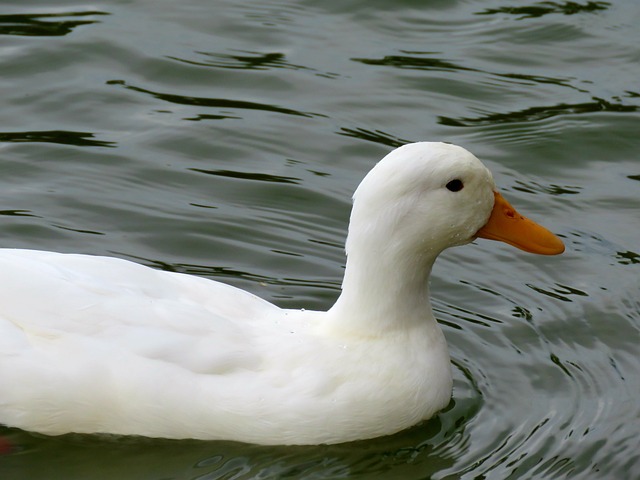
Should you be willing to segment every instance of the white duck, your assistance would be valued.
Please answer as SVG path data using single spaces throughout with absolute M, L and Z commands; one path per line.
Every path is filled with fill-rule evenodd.
M 220 439 L 265 444 L 310 444 L 337 443 L 392 434 L 430 417 L 448 404 L 453 385 L 446 341 L 432 313 L 428 296 L 428 278 L 436 256 L 448 247 L 466 244 L 478 237 L 498 239 L 530 252 L 555 255 L 565 250 L 561 241 L 547 230 L 517 214 L 495 189 L 491 174 L 476 157 L 461 147 L 440 143 L 414 143 L 391 152 L 371 170 L 356 190 L 346 246 L 347 261 L 341 296 L 328 312 L 285 310 L 244 291 L 208 279 L 156 270 L 116 258 L 9 249 L 0 252 L 0 424 L 45 434 L 104 433 L 171 438 Z

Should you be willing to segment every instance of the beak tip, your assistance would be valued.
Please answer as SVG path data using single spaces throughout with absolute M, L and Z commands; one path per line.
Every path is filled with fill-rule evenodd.
M 565 246 L 563 242 L 557 236 L 555 237 L 556 241 L 554 247 L 552 247 L 552 252 L 549 254 L 553 255 L 557 255 L 562 254 L 565 250 Z

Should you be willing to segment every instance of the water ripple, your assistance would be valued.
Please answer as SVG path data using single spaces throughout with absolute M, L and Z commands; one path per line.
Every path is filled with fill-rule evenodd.
M 250 180 L 273 183 L 300 184 L 301 182 L 299 178 L 288 177 L 269 174 L 223 170 L 210 170 L 195 168 L 190 168 L 189 170 L 210 175 L 231 178 Z
M 609 101 L 604 99 L 593 97 L 593 101 L 573 104 L 568 104 L 562 103 L 555 105 L 530 107 L 522 110 L 518 110 L 506 113 L 492 113 L 478 117 L 455 118 L 443 116 L 438 117 L 440 123 L 444 125 L 456 127 L 467 127 L 481 125 L 493 125 L 510 123 L 533 122 L 557 116 L 574 115 L 579 114 L 599 112 L 605 112 L 626 113 L 639 111 L 640 107 L 633 105 L 626 105 Z
M 251 110 L 257 110 L 284 114 L 289 115 L 307 117 L 316 117 L 324 115 L 308 112 L 303 112 L 279 106 L 254 102 L 222 98 L 197 97 L 157 92 L 139 87 L 129 85 L 125 82 L 121 80 L 111 80 L 106 83 L 112 85 L 121 85 L 132 91 L 147 94 L 157 99 L 174 104 L 213 108 Z
M 94 140 L 95 134 L 88 132 L 84 132 L 57 130 L 51 130 L 49 131 L 35 131 L 13 132 L 0 132 L 0 142 L 25 143 L 49 143 L 69 145 L 84 147 L 115 147 L 117 143 L 110 141 Z
M 48 13 L 34 14 L 14 14 L 0 15 L 0 35 L 29 36 L 64 36 L 72 32 L 76 27 L 90 24 L 99 23 L 99 21 L 94 19 L 88 20 L 70 20 L 64 18 L 90 17 L 104 15 L 109 15 L 109 13 L 100 11 L 85 11 L 81 12 Z
M 640 254 L 628 250 L 623 252 L 621 251 L 616 252 L 616 258 L 619 264 L 623 265 L 627 265 L 640 264 Z
M 515 186 L 511 187 L 513 190 L 532 194 L 537 194 L 541 193 L 555 196 L 566 195 L 572 195 L 579 194 L 583 187 L 577 186 L 563 186 L 554 184 L 544 185 L 534 181 L 529 181 L 515 180 Z
M 340 135 L 348 137 L 352 137 L 396 148 L 411 142 L 412 141 L 400 138 L 379 130 L 374 131 L 362 128 L 350 128 L 342 127 L 338 133 Z
M 526 85 L 545 84 L 549 84 L 564 87 L 583 92 L 587 91 L 571 84 L 572 78 L 551 77 L 540 75 L 525 74 L 509 72 L 499 72 L 491 71 L 470 67 L 445 59 L 434 58 L 433 55 L 437 52 L 407 51 L 402 50 L 405 55 L 388 55 L 381 58 L 352 58 L 352 61 L 358 62 L 368 65 L 390 67 L 406 70 L 431 71 L 454 72 L 470 72 L 479 73 L 510 81 L 517 80 L 517 83 Z
M 287 62 L 285 54 L 278 52 L 271 52 L 265 53 L 249 51 L 241 51 L 246 55 L 234 55 L 197 51 L 195 53 L 209 59 L 206 61 L 198 61 L 190 60 L 174 57 L 167 57 L 177 61 L 192 65 L 238 70 L 267 70 L 275 68 L 280 69 L 305 70 L 313 70 L 308 67 L 297 65 Z
M 572 15 L 586 12 L 588 13 L 605 10 L 611 6 L 611 2 L 595 1 L 589 1 L 585 4 L 581 4 L 571 1 L 567 1 L 563 3 L 550 1 L 537 2 L 531 5 L 521 6 L 508 6 L 486 9 L 484 11 L 475 13 L 478 15 L 490 15 L 499 14 L 518 15 L 519 19 L 536 18 L 551 14 L 555 14 Z
M 367 65 L 382 66 L 387 66 L 404 69 L 427 70 L 456 71 L 475 71 L 477 70 L 456 64 L 450 61 L 434 58 L 429 58 L 413 55 L 389 55 L 382 58 L 352 58 L 353 61 L 359 62 Z M 431 52 L 410 52 L 424 55 Z
M 28 210 L 24 210 L 16 209 L 14 210 L 4 210 L 0 211 L 0 215 L 5 216 L 26 217 L 39 217 Z

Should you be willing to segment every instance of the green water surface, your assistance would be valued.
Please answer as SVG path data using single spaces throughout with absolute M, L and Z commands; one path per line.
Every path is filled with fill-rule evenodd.
M 109 255 L 133 260 L 156 268 L 189 273 L 234 284 L 286 308 L 328 309 L 338 295 L 344 263 L 343 247 L 352 191 L 374 163 L 393 148 L 410 141 L 443 139 L 472 150 L 493 172 L 500 190 L 519 210 L 562 236 L 568 248 L 562 257 L 535 257 L 487 240 L 447 252 L 438 260 L 431 279 L 434 308 L 450 346 L 455 382 L 450 406 L 431 421 L 390 437 L 335 446 L 265 447 L 224 442 L 167 441 L 136 438 L 80 436 L 45 437 L 1 426 L 0 479 L 426 479 L 639 479 L 640 467 L 640 2 L 480 0 L 258 1 L 209 0 L 37 1 L 0 3 L 0 246 Z

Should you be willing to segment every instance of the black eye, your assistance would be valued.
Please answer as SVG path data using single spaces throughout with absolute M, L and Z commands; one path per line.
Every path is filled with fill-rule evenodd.
M 459 179 L 454 179 L 446 184 L 446 188 L 451 191 L 453 192 L 457 192 L 463 189 L 464 185 L 462 181 Z

